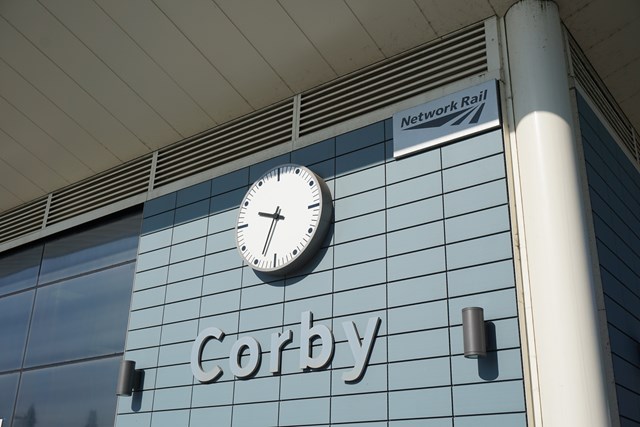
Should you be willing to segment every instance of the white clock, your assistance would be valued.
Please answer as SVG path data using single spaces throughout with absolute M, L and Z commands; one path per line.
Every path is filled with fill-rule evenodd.
M 329 190 L 325 182 L 308 168 L 293 164 L 286 164 L 271 169 L 262 176 L 251 186 L 241 203 L 236 228 L 237 247 L 244 260 L 255 270 L 276 274 L 288 273 L 302 266 L 320 247 L 329 228 L 332 211 L 332 202 Z

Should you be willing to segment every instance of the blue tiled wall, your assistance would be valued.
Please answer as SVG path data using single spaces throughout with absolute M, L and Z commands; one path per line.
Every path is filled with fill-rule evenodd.
M 589 189 L 608 326 L 621 426 L 640 426 L 640 211 L 640 175 L 584 100 L 579 95 L 578 100 L 580 123 L 588 177 Z
M 508 204 L 501 131 L 496 131 L 396 161 L 392 158 L 391 121 L 380 122 L 151 201 L 146 204 L 125 357 L 145 370 L 143 391 L 119 400 L 117 426 L 330 426 L 526 426 L 525 409 Z M 297 275 L 265 281 L 242 263 L 235 247 L 234 229 L 238 205 L 250 183 L 271 167 L 288 161 L 306 165 L 324 178 L 333 193 L 335 221 L 320 253 Z M 315 323 L 330 327 L 336 339 L 335 353 L 329 368 L 306 373 L 298 370 L 300 313 L 311 309 Z M 361 381 L 350 385 L 342 381 L 342 373 L 354 365 L 342 324 L 353 320 L 363 336 L 369 317 L 379 316 L 382 321 L 367 371 Z M 490 349 L 487 359 L 465 359 L 462 354 L 461 308 L 474 305 L 484 306 Z M 225 372 L 213 384 L 200 384 L 193 380 L 189 365 L 191 346 L 198 332 L 211 325 L 223 329 L 227 335 L 223 341 L 206 345 L 204 369 L 217 363 Z M 264 355 L 261 367 L 253 379 L 233 379 L 227 361 L 229 349 L 236 339 L 249 334 L 261 343 Z M 269 338 L 271 333 L 291 328 L 295 339 L 283 350 L 281 375 L 269 374 Z

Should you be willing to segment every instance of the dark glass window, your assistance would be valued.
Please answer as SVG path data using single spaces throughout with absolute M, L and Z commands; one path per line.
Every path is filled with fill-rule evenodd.
M 21 368 L 24 351 L 33 300 L 34 290 L 6 297 L 0 299 L 0 338 L 2 342 L 0 344 L 0 371 L 4 371 L 17 369 Z
M 39 282 L 41 284 L 50 282 L 119 263 L 135 259 L 140 229 L 141 213 L 137 212 L 69 235 L 47 242 L 45 246 Z
M 3 420 L 3 426 L 10 426 L 12 417 L 19 377 L 19 373 L 0 375 L 0 419 Z
M 0 257 L 0 295 L 4 295 L 13 292 L 28 288 L 36 285 L 39 271 L 42 254 L 42 245 L 37 246 L 11 253 Z
M 71 360 L 81 358 L 112 354 L 123 351 L 134 272 L 134 263 L 129 263 L 121 266 L 82 276 L 66 281 L 38 288 L 25 363 L 25 367 Z
M 15 412 L 14 427 L 77 426 L 105 427 L 114 425 L 116 404 L 115 391 L 120 357 L 99 360 L 34 370 L 23 372 Z

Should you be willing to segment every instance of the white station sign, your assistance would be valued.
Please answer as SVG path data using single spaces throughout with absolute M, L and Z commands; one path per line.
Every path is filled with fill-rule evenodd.
M 497 82 L 492 80 L 409 109 L 394 114 L 393 123 L 394 157 L 397 158 L 430 148 L 477 133 L 499 127 L 500 123 Z

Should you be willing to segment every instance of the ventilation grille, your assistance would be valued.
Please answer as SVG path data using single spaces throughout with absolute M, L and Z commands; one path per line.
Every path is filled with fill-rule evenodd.
M 634 138 L 634 129 L 598 76 L 573 38 L 570 38 L 571 59 L 574 73 L 577 81 L 594 103 L 632 156 L 638 162 L 640 162 L 639 153 L 639 148 Z
M 484 23 L 479 23 L 447 37 L 337 79 L 300 95 L 299 111 L 294 106 L 297 98 L 291 98 L 159 150 L 154 155 L 148 155 L 50 194 L 48 198 L 41 199 L 0 215 L 0 244 L 77 216 L 134 196 L 146 194 L 149 189 L 156 189 L 223 164 L 290 141 L 297 135 L 303 136 L 458 80 L 487 71 L 487 61 Z
M 148 155 L 128 163 L 61 190 L 53 193 L 47 219 L 46 224 L 51 225 L 86 212 L 103 207 L 133 196 L 145 193 L 148 189 L 148 185 L 151 169 L 152 156 Z
M 7 212 L 0 216 L 0 243 L 11 240 L 42 228 L 44 219 L 47 201 L 47 197 L 34 201 Z
M 484 25 L 481 23 L 438 41 L 351 74 L 309 91 L 301 95 L 299 136 L 303 136 L 318 130 L 389 105 L 454 81 L 487 71 L 486 45 Z
M 180 179 L 209 169 L 216 166 L 291 140 L 293 125 L 293 98 L 266 109 L 221 126 L 198 136 L 159 150 L 154 183 L 154 189 Z

